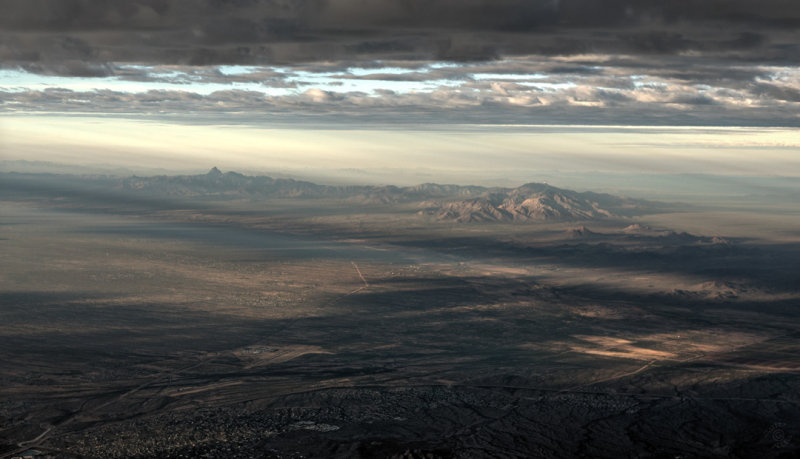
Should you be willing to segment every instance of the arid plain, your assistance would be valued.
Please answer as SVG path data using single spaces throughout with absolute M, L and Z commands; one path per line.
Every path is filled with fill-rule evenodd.
M 327 197 L 236 195 L 208 191 L 161 196 L 122 187 L 91 177 L 58 178 L 44 174 L 4 174 L 2 196 L 0 357 L 0 456 L 80 457 L 792 457 L 800 451 L 800 217 L 790 201 L 773 201 L 773 207 L 740 201 L 688 204 L 643 202 L 636 211 L 573 215 L 504 220 L 503 215 L 522 215 L 506 201 L 491 201 L 499 217 L 489 222 L 480 189 L 467 210 L 460 203 L 375 198 L 379 193 Z M 197 179 L 215 184 L 226 177 L 214 171 Z M 579 204 L 565 192 L 554 200 Z

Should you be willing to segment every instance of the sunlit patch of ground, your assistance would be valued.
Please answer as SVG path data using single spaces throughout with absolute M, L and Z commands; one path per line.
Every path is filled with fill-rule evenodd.
M 572 351 L 587 354 L 642 360 L 677 360 L 694 359 L 702 357 L 712 359 L 715 354 L 731 351 L 765 341 L 771 337 L 765 335 L 728 330 L 710 328 L 705 330 L 684 330 L 673 333 L 658 333 L 646 335 L 630 336 L 624 338 L 600 335 L 572 335 L 579 341 L 572 343 L 561 343 L 568 346 Z
M 634 345 L 631 341 L 625 339 L 601 336 L 572 335 L 582 342 L 590 343 L 588 345 L 584 345 L 577 343 L 571 346 L 573 351 L 585 354 L 598 355 L 609 357 L 627 358 L 639 360 L 666 359 L 671 359 L 675 357 L 674 353 L 655 350 Z

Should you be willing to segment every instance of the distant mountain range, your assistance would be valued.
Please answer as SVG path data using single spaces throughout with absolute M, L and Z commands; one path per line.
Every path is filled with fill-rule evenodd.
M 453 197 L 469 197 L 478 196 L 486 192 L 486 188 L 474 186 L 467 186 L 428 184 L 408 187 L 386 186 L 374 186 L 320 185 L 311 182 L 265 176 L 249 176 L 234 172 L 223 173 L 214 166 L 207 174 L 195 175 L 132 177 L 119 179 L 117 187 L 123 190 L 133 190 L 173 197 L 213 197 L 233 199 L 250 198 L 298 198 L 321 199 L 341 199 L 363 204 L 386 204 L 407 203 L 429 199 Z
M 96 193 L 105 190 L 118 195 L 173 199 L 251 199 L 327 199 L 340 200 L 359 205 L 378 205 L 401 204 L 415 208 L 420 215 L 430 216 L 439 221 L 465 222 L 498 222 L 556 220 L 591 220 L 648 213 L 664 207 L 661 203 L 591 192 L 577 192 L 555 187 L 542 183 L 529 183 L 516 188 L 446 185 L 430 183 L 414 186 L 345 186 L 321 185 L 310 182 L 264 176 L 248 176 L 234 172 L 223 173 L 215 167 L 206 174 L 166 176 L 128 177 L 3 173 L 7 188 L 14 189 L 13 183 L 22 184 L 38 180 L 46 183 L 50 192 L 58 191 L 59 185 L 70 191 L 83 187 L 84 192 Z
M 557 220 L 590 220 L 639 214 L 653 209 L 655 203 L 612 195 L 586 192 L 581 193 L 558 188 L 546 184 L 536 183 L 529 183 L 513 189 L 497 189 L 484 191 L 479 197 L 426 203 L 422 212 L 435 216 L 438 220 L 464 222 L 509 221 Z

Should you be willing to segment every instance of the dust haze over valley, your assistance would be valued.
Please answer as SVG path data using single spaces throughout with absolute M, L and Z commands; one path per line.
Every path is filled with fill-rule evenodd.
M 800 456 L 800 31 L 800 8 L 784 0 L 666 2 L 650 0 L 184 0 L 6 0 L 0 3 L 0 458 L 707 458 L 787 458 Z
M 797 327 L 799 236 L 794 205 L 741 209 L 729 204 L 662 202 L 566 189 L 534 183 L 510 189 L 428 184 L 414 187 L 330 185 L 213 170 L 199 175 L 128 177 L 2 172 L 3 220 L 2 400 L 4 456 L 13 457 L 27 451 L 59 457 L 175 457 L 184 456 L 283 457 L 433 457 L 538 456 L 555 457 L 667 454 L 780 457 L 796 452 L 798 388 Z

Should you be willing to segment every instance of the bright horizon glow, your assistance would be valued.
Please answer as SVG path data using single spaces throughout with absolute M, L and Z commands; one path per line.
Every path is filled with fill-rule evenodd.
M 600 56 L 588 56 L 566 71 L 550 71 L 552 63 L 567 64 L 571 59 L 530 56 L 496 61 L 463 63 L 395 61 L 343 64 L 321 62 L 304 66 L 199 66 L 111 64 L 111 75 L 94 78 L 45 75 L 10 69 L 0 70 L 0 146 L 5 160 L 48 161 L 76 165 L 175 170 L 202 170 L 214 165 L 229 170 L 278 170 L 301 177 L 309 171 L 359 170 L 362 182 L 387 181 L 381 170 L 403 171 L 389 177 L 401 184 L 443 180 L 467 184 L 478 179 L 500 184 L 547 171 L 633 173 L 703 173 L 725 175 L 800 176 L 800 130 L 795 128 L 739 127 L 735 123 L 785 125 L 800 117 L 783 98 L 762 98 L 748 88 L 690 82 L 637 68 L 615 67 Z M 758 80 L 762 93 L 788 91 L 800 85 L 799 68 L 759 66 L 759 72 L 776 77 L 774 82 Z M 558 124 L 525 123 L 554 120 Z M 596 120 L 607 125 L 590 125 Z
M 165 121 L 94 117 L 2 115 L 0 121 L 4 134 L 1 145 L 5 160 L 36 160 L 78 165 L 103 165 L 133 168 L 142 165 L 170 170 L 202 169 L 215 165 L 226 170 L 279 170 L 303 175 L 303 171 L 355 169 L 363 171 L 365 182 L 389 169 L 408 171 L 398 184 L 422 183 L 435 174 L 465 184 L 482 175 L 507 176 L 509 170 L 531 175 L 552 170 L 568 172 L 673 173 L 708 173 L 726 175 L 800 176 L 800 131 L 786 128 L 579 126 L 499 126 L 461 125 L 458 129 L 412 128 L 393 130 L 376 128 L 354 129 L 295 128 L 243 125 L 192 125 Z

